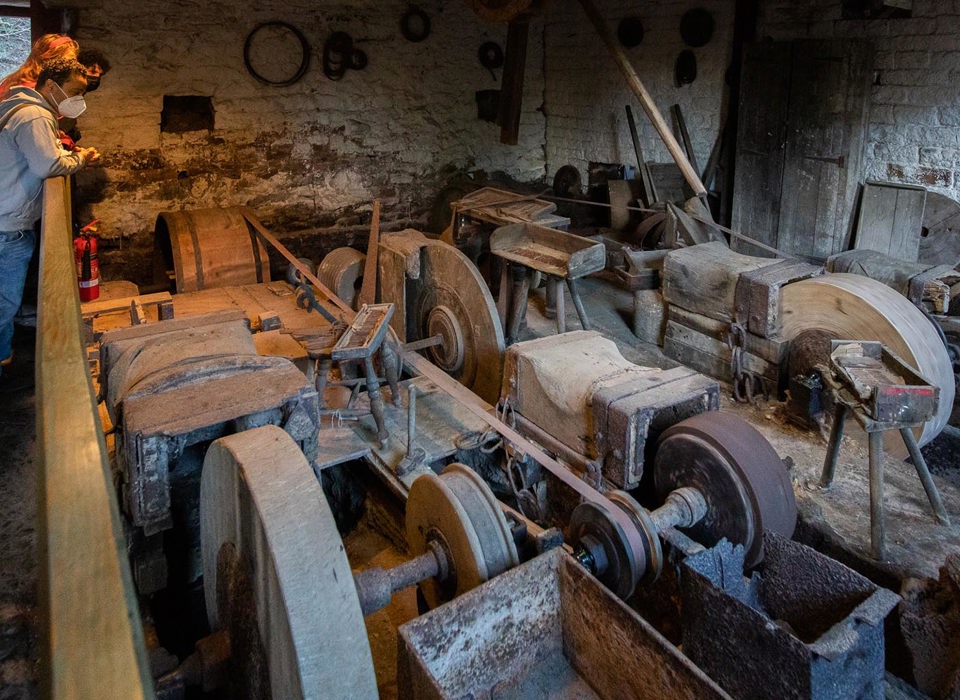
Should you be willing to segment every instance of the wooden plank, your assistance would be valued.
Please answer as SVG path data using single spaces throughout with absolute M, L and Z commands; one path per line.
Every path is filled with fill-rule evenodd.
M 920 186 L 868 181 L 863 185 L 855 236 L 855 248 L 879 251 L 893 258 L 914 263 L 918 258 L 926 195 L 926 189 Z
M 498 123 L 501 128 L 500 143 L 515 146 L 518 142 L 529 28 L 529 15 L 522 15 L 509 21 L 499 106 Z
M 790 72 L 790 108 L 787 120 L 780 217 L 776 248 L 784 252 L 822 259 L 848 248 L 852 229 L 852 216 L 861 170 L 869 104 L 869 90 L 872 66 L 872 48 L 867 41 L 845 40 L 805 40 L 793 42 Z
M 580 0 L 581 5 L 626 79 L 629 88 L 634 92 L 672 157 L 683 173 L 685 179 L 698 197 L 705 197 L 707 193 L 697 171 L 693 168 L 650 95 L 633 68 L 629 60 L 603 18 L 591 0 Z
M 767 245 L 776 247 L 779 227 L 787 117 L 789 109 L 789 71 L 791 51 L 788 43 L 762 42 L 746 46 L 741 83 L 744 87 L 740 99 L 732 209 L 732 228 Z M 732 249 L 746 254 L 770 257 L 770 253 L 735 237 L 731 242 Z
M 691 312 L 676 306 L 671 305 L 666 308 L 668 320 L 715 339 L 726 343 L 731 331 L 730 324 Z M 772 364 L 780 364 L 785 358 L 790 342 L 778 337 L 765 338 L 747 332 L 744 337 L 746 351 L 751 354 Z
M 81 321 L 69 217 L 69 195 L 65 178 L 52 178 L 45 183 L 40 271 L 40 307 L 36 365 L 37 435 L 41 465 L 38 475 L 39 509 L 38 555 L 40 572 L 39 595 L 42 620 L 41 673 L 44 697 L 55 699 L 105 697 L 150 698 L 154 696 L 137 601 L 132 582 L 108 458 L 81 340 Z
M 728 382 L 732 382 L 733 374 L 730 363 L 732 353 L 727 344 L 672 321 L 667 321 L 663 349 L 664 354 L 673 359 L 704 374 Z M 745 351 L 742 356 L 743 369 L 763 377 L 776 386 L 779 379 L 779 367 Z
M 132 302 L 136 300 L 141 306 L 159 305 L 172 302 L 172 297 L 167 291 L 153 294 L 128 296 L 117 298 L 107 299 L 81 303 L 81 313 L 83 317 L 92 317 L 102 314 L 128 310 Z
M 375 303 L 376 299 L 378 272 L 377 262 L 379 249 L 379 227 L 381 203 L 378 198 L 373 204 L 373 210 L 364 266 L 363 278 L 359 295 L 359 305 Z

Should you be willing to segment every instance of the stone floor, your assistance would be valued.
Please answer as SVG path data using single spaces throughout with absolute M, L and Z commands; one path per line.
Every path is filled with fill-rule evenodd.
M 37 644 L 36 585 L 38 574 L 36 548 L 36 517 L 35 420 L 33 386 L 35 333 L 33 328 L 17 327 L 14 342 L 14 361 L 0 376 L 0 512 L 0 700 L 23 700 L 39 696 L 36 683 L 38 650 Z

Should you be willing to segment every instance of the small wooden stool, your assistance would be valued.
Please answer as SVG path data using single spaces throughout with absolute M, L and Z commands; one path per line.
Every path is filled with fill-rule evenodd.
M 850 411 L 868 435 L 868 454 L 871 526 L 871 555 L 878 560 L 884 559 L 885 537 L 883 490 L 883 433 L 890 430 L 898 430 L 906 446 L 937 521 L 945 526 L 950 524 L 944 505 L 911 429 L 920 427 L 936 413 L 939 389 L 931 385 L 895 354 L 878 342 L 833 340 L 831 360 L 832 371 L 821 372 L 825 385 L 835 400 L 835 416 L 819 486 L 828 489 L 834 478 L 845 421 Z

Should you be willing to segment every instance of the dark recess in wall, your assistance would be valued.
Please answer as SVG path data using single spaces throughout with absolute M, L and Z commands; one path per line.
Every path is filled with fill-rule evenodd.
M 212 130 L 214 126 L 214 111 L 211 98 L 206 96 L 176 96 L 164 95 L 161 116 L 160 130 L 164 133 L 179 133 L 202 130 Z

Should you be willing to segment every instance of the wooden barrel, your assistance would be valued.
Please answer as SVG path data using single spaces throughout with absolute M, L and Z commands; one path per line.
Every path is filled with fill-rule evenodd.
M 221 287 L 268 282 L 270 278 L 268 252 L 237 208 L 213 208 L 159 213 L 155 227 L 154 283 L 165 284 L 178 293 Z M 175 278 L 175 288 L 171 282 Z

